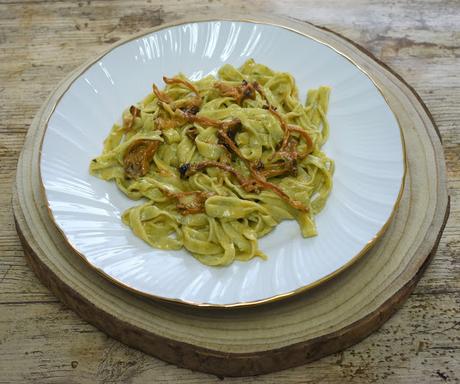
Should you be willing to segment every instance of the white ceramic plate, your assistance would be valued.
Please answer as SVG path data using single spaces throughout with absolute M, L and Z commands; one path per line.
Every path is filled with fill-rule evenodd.
M 404 172 L 404 150 L 399 127 L 394 115 L 373 83 L 359 68 L 331 48 L 296 32 L 273 25 L 231 21 L 208 21 L 165 28 L 118 46 L 85 70 L 73 83 L 61 99 L 50 117 L 42 148 L 41 173 L 51 213 L 57 225 L 74 249 L 103 274 L 124 286 L 153 297 L 202 305 L 233 306 L 254 304 L 289 295 L 315 285 L 342 270 L 367 249 L 389 221 L 399 198 Z M 193 79 L 214 73 L 226 62 L 238 66 L 250 57 L 279 71 L 289 71 L 295 78 L 303 100 L 309 88 L 327 85 L 332 87 L 329 117 L 332 132 L 324 150 L 336 163 L 333 189 L 325 208 L 316 218 L 318 237 L 302 239 L 296 221 L 282 222 L 274 232 L 260 240 L 260 247 L 269 257 L 267 262 L 257 258 L 247 262 L 236 262 L 227 267 L 218 268 L 202 265 L 186 251 L 164 251 L 153 249 L 131 233 L 130 229 L 122 224 L 120 216 L 125 209 L 137 203 L 128 199 L 111 183 L 89 176 L 88 169 L 90 160 L 101 152 L 102 142 L 114 122 L 119 121 L 122 110 L 150 92 L 152 83 L 162 84 L 162 75 L 172 76 L 181 71 Z

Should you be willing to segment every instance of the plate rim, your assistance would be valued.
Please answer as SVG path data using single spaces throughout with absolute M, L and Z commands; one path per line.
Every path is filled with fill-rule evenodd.
M 210 16 L 182 18 L 172 22 L 162 24 L 134 34 L 115 43 L 101 53 L 94 56 L 68 74 L 64 79 L 72 79 L 54 102 L 44 122 L 45 127 L 39 144 L 38 179 L 39 188 L 45 198 L 45 206 L 51 221 L 66 244 L 76 254 L 80 257 L 89 268 L 95 271 L 114 284 L 135 294 L 157 301 L 198 308 L 218 308 L 229 309 L 253 307 L 275 302 L 293 297 L 315 288 L 332 279 L 346 270 L 363 257 L 377 242 L 384 234 L 393 220 L 402 199 L 408 169 L 406 147 L 403 130 L 399 119 L 391 107 L 382 89 L 368 72 L 345 53 L 318 37 L 313 36 L 296 28 L 283 24 L 282 21 L 299 23 L 306 23 L 325 32 L 332 33 L 358 49 L 363 50 L 361 46 L 329 29 L 318 26 L 312 23 L 285 16 L 267 17 L 249 15 L 251 16 L 222 16 L 214 17 Z M 41 169 L 44 138 L 48 130 L 49 122 L 62 98 L 79 77 L 88 69 L 115 49 L 125 44 L 142 37 L 162 30 L 187 24 L 213 22 L 220 22 L 218 21 L 241 22 L 279 27 L 300 35 L 328 47 L 351 63 L 369 79 L 380 94 L 397 122 L 400 134 L 403 163 L 403 173 L 398 194 L 392 210 L 386 221 L 373 237 L 367 242 L 362 249 L 343 265 L 319 279 L 290 291 L 262 299 L 224 304 L 201 302 L 166 297 L 145 292 L 117 279 L 89 261 L 87 257 L 74 246 L 65 233 L 63 228 L 58 224 L 52 211 L 44 183 Z M 383 66 L 372 55 L 368 54 L 378 65 Z

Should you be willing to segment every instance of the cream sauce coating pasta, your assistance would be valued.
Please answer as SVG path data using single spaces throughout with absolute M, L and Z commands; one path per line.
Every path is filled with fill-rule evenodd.
M 103 144 L 103 153 L 91 161 L 89 173 L 104 180 L 113 181 L 124 194 L 140 203 L 122 213 L 122 221 L 140 238 L 153 247 L 165 250 L 187 249 L 195 258 L 206 265 L 225 266 L 236 260 L 246 261 L 256 257 L 267 257 L 258 247 L 258 239 L 272 231 L 282 220 L 297 220 L 303 237 L 308 237 L 317 235 L 314 217 L 324 206 L 331 190 L 334 162 L 320 150 L 330 134 L 327 116 L 330 88 L 324 86 L 308 91 L 305 104 L 300 103 L 294 78 L 288 73 L 275 71 L 250 59 L 238 69 L 228 64 L 220 68 L 217 77 L 209 76 L 197 81 L 189 81 L 182 73 L 172 78 L 163 78 L 166 84 L 163 90 L 154 85 L 153 91 L 137 104 L 122 113 L 122 124 L 115 124 Z

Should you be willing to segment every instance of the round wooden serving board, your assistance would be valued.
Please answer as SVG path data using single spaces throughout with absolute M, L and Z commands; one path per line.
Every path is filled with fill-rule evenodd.
M 440 139 L 429 113 L 416 93 L 399 77 L 355 44 L 328 30 L 293 20 L 258 16 L 257 20 L 282 25 L 307 34 L 339 50 L 369 74 L 381 90 L 398 119 L 403 131 L 407 152 L 408 169 L 403 196 L 398 210 L 386 233 L 369 252 L 352 266 L 335 278 L 294 298 L 251 308 L 225 309 L 206 309 L 162 303 L 136 295 L 110 282 L 90 267 L 68 247 L 49 217 L 39 179 L 39 149 L 48 118 L 55 104 L 72 80 L 80 74 L 86 65 L 77 70 L 64 80 L 39 111 L 29 130 L 25 145 L 19 161 L 13 202 L 17 228 L 32 268 L 42 281 L 68 306 L 86 320 L 113 337 L 131 346 L 179 366 L 220 375 L 240 376 L 261 374 L 300 365 L 345 348 L 363 339 L 391 316 L 412 291 L 435 251 L 448 215 L 449 203 L 446 184 L 446 171 Z

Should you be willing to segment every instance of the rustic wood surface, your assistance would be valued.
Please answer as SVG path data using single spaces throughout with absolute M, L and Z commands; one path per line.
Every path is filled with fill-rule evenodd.
M 24 262 L 23 252 L 15 234 L 10 206 L 11 182 L 14 178 L 16 161 L 28 126 L 45 97 L 65 74 L 109 44 L 132 33 L 184 15 L 193 2 L 146 3 L 110 2 L 77 3 L 65 2 L 6 2 L 0 5 L 0 93 L 2 100 L 0 127 L 1 160 L 0 231 L 0 382 L 144 382 L 208 382 L 219 381 L 215 377 L 179 369 L 124 346 L 106 336 L 63 307 L 37 280 Z M 233 6 L 267 10 L 290 15 L 329 27 L 360 43 L 401 74 L 420 94 L 432 112 L 442 134 L 448 167 L 451 196 L 451 215 L 437 254 L 418 287 L 407 303 L 382 329 L 354 347 L 306 366 L 256 378 L 260 382 L 363 382 L 387 380 L 399 382 L 454 382 L 459 379 L 459 251 L 459 205 L 457 201 L 460 188 L 458 110 L 460 80 L 457 76 L 460 34 L 459 5 L 454 2 L 389 4 L 384 6 L 378 3 L 350 1 L 322 5 L 297 1 L 281 3 L 269 2 L 232 2 Z M 218 8 L 222 2 L 213 1 L 194 8 Z M 224 379 L 228 381 L 253 382 L 254 378 L 244 379 Z
M 333 33 L 305 22 L 256 14 L 256 19 L 282 24 L 325 42 L 345 54 L 372 77 L 396 116 L 403 132 L 408 166 L 403 195 L 395 216 L 387 231 L 366 255 L 338 276 L 303 295 L 271 305 L 255 308 L 232 310 L 208 310 L 168 305 L 136 296 L 100 276 L 78 257 L 59 234 L 50 218 L 39 176 L 39 153 L 48 118 L 58 100 L 75 78 L 79 77 L 88 64 L 84 64 L 66 77 L 36 115 L 29 129 L 18 164 L 13 204 L 16 226 L 32 268 L 40 279 L 66 305 L 91 324 L 128 345 L 184 368 L 225 376 L 246 376 L 270 373 L 298 366 L 340 351 L 358 342 L 381 326 L 409 296 L 434 253 L 447 219 L 448 205 L 445 162 L 438 133 L 416 95 L 398 78 L 353 44 Z M 223 15 L 213 11 L 212 17 L 245 17 L 228 11 Z

